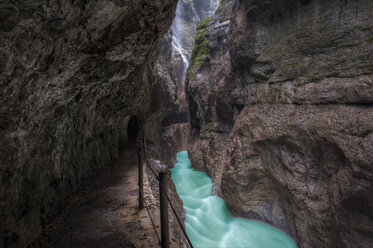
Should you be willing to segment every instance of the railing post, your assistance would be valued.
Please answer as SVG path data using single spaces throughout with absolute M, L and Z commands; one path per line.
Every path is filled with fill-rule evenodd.
M 139 200 L 138 198 L 139 209 L 143 209 L 144 207 L 143 182 L 143 164 L 141 152 L 141 141 L 139 141 L 137 145 L 137 154 L 138 172 L 138 177 L 139 195 Z
M 169 226 L 168 207 L 168 203 L 166 193 L 168 189 L 168 173 L 166 170 L 162 170 L 159 174 L 159 182 L 160 202 L 160 208 L 161 228 L 161 247 L 164 248 L 169 248 Z

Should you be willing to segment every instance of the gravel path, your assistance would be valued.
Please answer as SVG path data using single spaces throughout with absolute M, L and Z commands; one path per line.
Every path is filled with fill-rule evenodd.
M 30 246 L 30 248 L 36 247 L 71 248 L 98 248 L 135 247 L 139 248 L 158 247 L 158 242 L 149 218 L 146 209 L 138 211 L 137 206 L 138 199 L 137 178 L 137 166 L 135 146 L 127 148 L 121 152 L 120 157 L 112 166 L 106 168 L 96 176 L 90 179 L 87 187 L 79 194 L 74 197 L 69 205 L 55 220 L 52 224 L 47 227 L 44 236 Z M 149 183 L 145 172 L 144 180 L 145 200 L 151 210 L 152 214 L 155 218 L 155 222 L 158 227 L 158 232 L 160 235 L 159 224 L 159 209 L 149 187 Z M 172 248 L 176 246 L 171 243 Z

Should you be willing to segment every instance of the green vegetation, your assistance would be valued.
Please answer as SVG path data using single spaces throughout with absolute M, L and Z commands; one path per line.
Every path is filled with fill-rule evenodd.
M 222 8 L 227 4 L 227 0 L 221 0 L 220 4 L 217 10 L 217 12 L 221 11 Z
M 307 81 L 305 80 L 300 79 L 302 78 L 297 78 L 295 81 L 295 86 L 297 87 L 301 87 L 307 84 Z
M 271 100 L 274 102 L 279 101 L 281 99 L 282 93 L 281 86 L 280 86 L 277 88 L 273 87 L 271 94 Z
M 197 29 L 197 30 L 206 29 L 208 25 L 208 23 L 213 19 L 209 18 L 207 18 L 203 20 L 198 24 Z
M 372 62 L 368 65 L 368 69 L 373 70 L 373 61 L 370 61 Z
M 281 101 L 281 100 L 285 95 L 284 89 L 282 84 L 278 84 L 280 85 L 270 85 L 267 92 L 265 97 L 267 97 L 261 102 L 268 102 L 275 103 Z
M 317 84 L 322 82 L 323 80 L 323 78 L 320 78 L 313 76 L 312 77 L 310 72 L 307 72 L 303 77 L 297 78 L 294 82 L 294 86 L 293 90 L 296 94 L 299 88 L 304 86 L 310 83 L 313 83 Z
M 307 84 L 307 80 L 302 80 L 301 78 L 297 78 L 295 81 L 294 87 L 293 89 L 294 93 L 297 93 L 298 88 L 303 86 Z
M 300 104 L 295 106 L 300 109 L 301 109 L 305 106 L 302 104 Z
M 205 61 L 206 57 L 210 56 L 209 38 L 208 29 L 208 25 L 211 20 L 212 19 L 208 18 L 204 20 L 200 22 L 200 23 L 197 27 L 197 32 L 195 40 L 195 44 L 193 48 L 189 70 L 195 69 L 196 68 L 203 64 L 204 60 Z
M 214 123 L 208 122 L 209 123 L 204 123 L 206 124 L 202 125 L 201 132 L 203 134 L 207 134 L 213 132 L 214 128 Z

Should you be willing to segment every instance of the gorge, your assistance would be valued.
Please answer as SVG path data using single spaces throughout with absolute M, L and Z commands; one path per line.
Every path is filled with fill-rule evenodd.
M 365 0 L 189 0 L 2 0 L 0 6 L 0 248 L 27 247 L 40 237 L 73 195 L 84 190 L 86 180 L 112 165 L 131 138 L 138 138 L 136 129 L 143 135 L 147 156 L 163 162 L 170 169 L 175 166 L 177 152 L 187 151 L 193 169 L 207 174 L 211 179 L 211 194 L 224 200 L 231 216 L 267 223 L 287 234 L 299 248 L 372 248 L 373 242 L 373 1 Z M 131 119 L 139 128 L 128 128 Z M 177 182 L 168 189 L 174 193 Z M 179 205 L 182 219 L 186 214 Z
M 233 218 L 229 212 L 223 199 L 219 197 L 211 195 L 212 184 L 211 180 L 205 173 L 194 171 L 188 157 L 187 151 L 182 151 L 177 154 L 177 162 L 172 170 L 172 179 L 176 186 L 177 191 L 183 202 L 184 208 L 186 211 L 186 217 L 185 224 L 187 233 L 192 242 L 193 247 L 281 247 L 296 248 L 294 242 L 283 233 L 274 228 L 259 222 L 240 218 Z

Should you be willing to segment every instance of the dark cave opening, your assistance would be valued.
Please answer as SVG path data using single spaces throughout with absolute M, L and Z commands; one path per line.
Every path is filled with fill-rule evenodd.
M 127 129 L 128 139 L 128 143 L 135 143 L 137 139 L 139 132 L 139 122 L 136 116 L 132 116 L 129 121 L 128 124 Z

